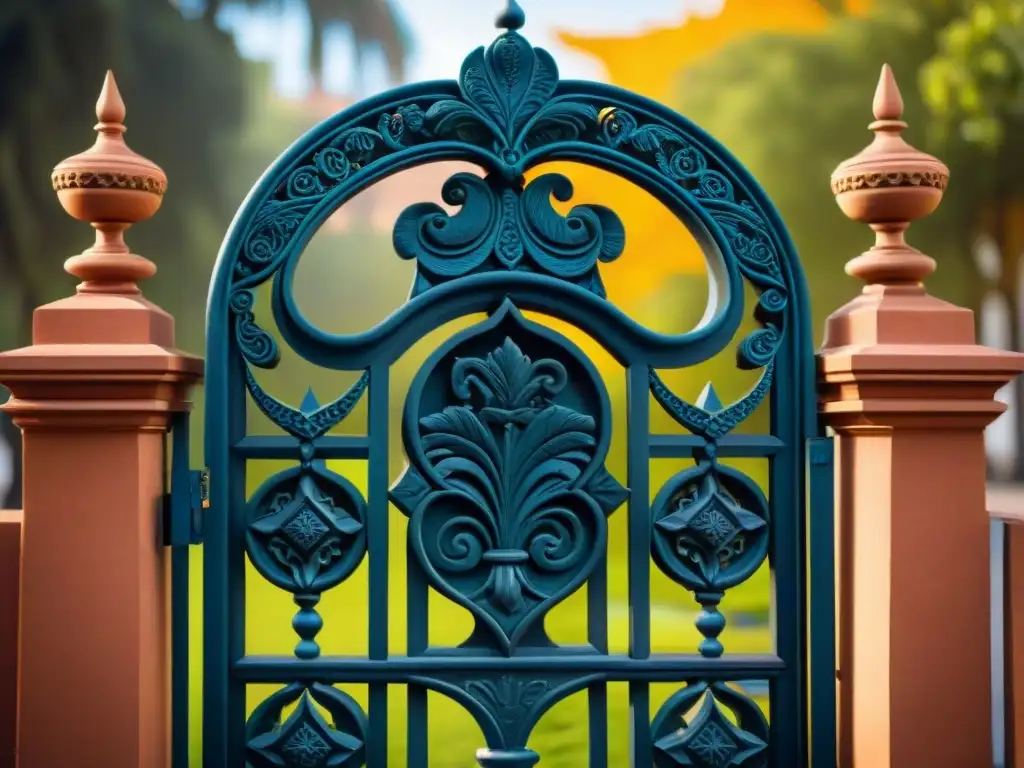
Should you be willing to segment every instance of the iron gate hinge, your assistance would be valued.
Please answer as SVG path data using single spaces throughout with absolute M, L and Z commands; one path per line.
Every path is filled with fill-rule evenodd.
M 188 470 L 188 488 L 180 488 L 181 484 L 172 482 L 172 491 L 165 495 L 164 508 L 164 541 L 167 546 L 186 546 L 202 544 L 204 511 L 209 508 L 209 470 L 205 467 L 201 470 Z

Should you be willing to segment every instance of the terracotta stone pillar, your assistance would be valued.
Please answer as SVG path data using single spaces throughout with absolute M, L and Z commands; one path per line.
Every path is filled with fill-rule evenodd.
M 997 390 L 1024 369 L 1024 356 L 977 346 L 972 312 L 929 295 L 921 282 L 935 270 L 935 262 L 903 241 L 908 224 L 935 211 L 947 183 L 949 170 L 936 159 L 919 152 L 903 141 L 902 100 L 890 69 L 885 66 L 874 98 L 874 142 L 862 153 L 837 167 L 831 185 L 843 213 L 876 231 L 876 245 L 847 264 L 847 272 L 867 283 L 862 294 L 830 316 L 820 360 L 823 417 L 837 438 L 839 761 L 841 768 L 970 768 L 992 765 L 990 676 L 989 521 L 986 508 L 984 429 L 1005 407 L 993 398 Z
M 32 346 L 0 355 L 0 381 L 13 392 L 4 409 L 24 433 L 24 510 L 17 750 L 19 768 L 55 768 L 59 766 L 108 766 L 112 768 L 160 768 L 170 764 L 168 562 L 162 542 L 161 500 L 164 489 L 164 437 L 171 412 L 188 408 L 188 390 L 201 376 L 202 361 L 174 349 L 174 319 L 144 298 L 135 283 L 154 274 L 155 265 L 129 251 L 122 234 L 131 224 L 149 218 L 160 206 L 167 179 L 157 166 L 133 153 L 123 141 L 125 107 L 109 72 L 97 105 L 98 137 L 93 148 L 56 166 L 52 183 L 65 210 L 96 228 L 96 244 L 64 265 L 81 282 L 75 296 L 35 309 Z

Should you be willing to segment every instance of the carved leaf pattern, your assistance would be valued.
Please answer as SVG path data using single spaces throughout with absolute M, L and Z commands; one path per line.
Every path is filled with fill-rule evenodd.
M 497 678 L 467 681 L 463 687 L 473 698 L 480 702 L 495 719 L 504 734 L 507 744 L 518 746 L 520 741 L 524 741 L 529 729 L 538 716 L 537 707 L 552 689 L 551 683 L 545 679 L 532 679 L 510 675 L 502 675 Z
M 593 474 L 584 489 L 576 486 L 596 458 L 595 418 L 551 401 L 568 384 L 566 367 L 554 359 L 530 360 L 508 336 L 502 345 L 482 358 L 458 358 L 452 369 L 452 390 L 463 404 L 449 406 L 419 419 L 421 445 L 430 473 L 440 481 L 432 484 L 418 468 L 410 468 L 392 492 L 392 499 L 410 518 L 410 537 L 417 554 L 438 589 L 467 606 L 493 633 L 501 649 L 510 653 L 529 626 L 556 602 L 569 595 L 587 576 L 606 537 L 605 516 L 619 506 L 626 493 L 607 472 Z

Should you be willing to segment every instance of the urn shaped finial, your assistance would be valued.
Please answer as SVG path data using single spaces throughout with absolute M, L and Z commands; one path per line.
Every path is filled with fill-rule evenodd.
M 122 294 L 138 293 L 137 281 L 152 276 L 157 269 L 151 261 L 130 252 L 123 238 L 124 231 L 134 223 L 148 219 L 159 209 L 167 183 L 165 174 L 158 166 L 130 149 L 123 138 L 126 109 L 112 73 L 108 70 L 96 107 L 96 139 L 92 147 L 59 163 L 52 172 L 52 184 L 63 207 L 73 218 L 90 223 L 97 231 L 95 245 L 64 263 L 66 271 L 82 280 L 79 292 Z
M 948 168 L 937 159 L 910 146 L 900 134 L 909 126 L 902 120 L 903 100 L 891 68 L 886 64 L 882 69 L 873 102 L 874 121 L 868 126 L 875 134 L 874 141 L 857 155 L 842 162 L 831 175 L 831 187 L 840 208 L 849 218 L 869 225 L 876 234 L 876 243 L 871 249 L 850 261 L 846 267 L 846 272 L 872 285 L 919 284 L 936 269 L 934 260 L 905 243 L 904 233 L 911 223 L 932 213 L 938 207 L 949 178 Z

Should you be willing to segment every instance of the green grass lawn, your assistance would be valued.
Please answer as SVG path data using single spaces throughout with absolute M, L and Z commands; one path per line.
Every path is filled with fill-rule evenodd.
M 325 594 L 318 608 L 325 624 L 317 639 L 325 655 L 341 654 L 366 655 L 368 631 L 367 564 L 365 560 L 348 581 Z M 247 576 L 246 648 L 249 654 L 291 654 L 297 638 L 290 626 L 296 608 L 289 595 L 266 582 L 250 565 Z M 529 743 L 541 755 L 544 768 L 578 768 L 586 762 L 588 739 L 586 692 L 580 692 L 559 703 L 542 718 Z M 486 745 L 477 724 L 458 704 L 437 693 L 429 693 L 430 768 L 472 768 L 475 749 Z M 654 652 L 694 652 L 701 637 L 692 623 L 698 609 L 690 595 L 657 572 L 652 564 L 652 640 Z M 625 508 L 610 517 L 609 570 L 609 644 L 613 654 L 628 651 Z M 390 521 L 390 652 L 405 653 L 406 518 L 392 507 Z M 192 559 L 192 678 L 191 765 L 201 766 L 202 549 L 194 548 Z M 433 645 L 456 645 L 468 636 L 474 624 L 469 612 L 433 592 L 430 605 L 430 640 Z M 629 765 L 629 703 L 626 683 L 609 684 L 608 740 L 610 766 Z M 586 642 L 586 599 L 585 588 L 555 608 L 546 619 L 547 632 L 558 643 L 573 644 Z M 404 686 L 392 686 L 389 691 L 389 768 L 406 766 L 406 706 Z M 721 607 L 728 618 L 730 610 L 767 612 L 769 601 L 769 573 L 764 566 L 750 581 L 730 593 Z M 728 653 L 769 653 L 772 644 L 766 627 L 727 628 L 721 637 Z M 360 461 L 331 461 L 331 469 L 349 478 L 362 491 L 366 485 L 366 464 Z M 288 466 L 287 462 L 260 462 L 259 473 L 250 471 L 249 493 L 273 472 Z M 247 702 L 249 711 L 276 689 L 274 685 L 250 685 Z M 669 683 L 652 685 L 652 714 L 677 688 Z M 652 488 L 658 488 L 675 469 L 652 462 Z M 367 706 L 367 685 L 342 685 L 363 707 Z

